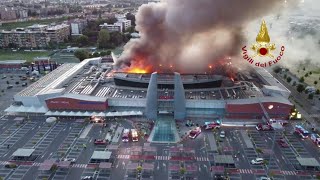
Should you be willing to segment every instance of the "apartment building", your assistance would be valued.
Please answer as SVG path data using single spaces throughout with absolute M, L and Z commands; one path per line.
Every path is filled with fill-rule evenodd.
M 66 24 L 61 24 L 59 25 L 51 26 L 46 29 L 46 32 L 50 39 L 50 41 L 58 43 L 64 42 L 66 39 L 67 41 L 70 36 L 70 26 Z
M 118 15 L 118 14 L 114 16 L 117 18 L 117 22 L 113 24 L 109 24 L 105 23 L 101 25 L 100 26 L 101 29 L 108 29 L 109 32 L 115 32 L 113 31 L 123 32 L 127 30 L 128 28 L 132 26 L 131 21 L 132 20 L 127 20 L 125 17 L 125 15 Z
M 17 19 L 17 14 L 16 9 L 12 7 L 7 7 L 3 6 L 1 7 L 0 8 L 0 20 L 13 20 Z
M 119 22 L 112 24 L 105 23 L 101 25 L 100 26 L 101 29 L 106 29 L 110 32 L 117 32 L 115 31 L 119 32 L 123 32 L 123 27 L 122 23 L 117 23 Z
M 71 23 L 70 21 L 71 35 L 77 35 L 82 34 L 82 33 L 84 29 L 87 25 L 87 21 L 84 19 L 77 19 L 73 20 Z
M 0 33 L 0 47 L 9 48 L 45 48 L 48 44 L 50 40 L 47 36 L 45 32 L 26 30 L 28 29 L 17 28 L 17 29 L 9 31 L 2 30 Z
M 26 28 L 19 28 L 12 30 L 8 31 L 4 30 L 0 31 L 0 47 L 7 48 L 46 48 L 50 42 L 60 43 L 69 38 L 70 34 L 70 30 L 69 25 L 64 24 L 60 24 L 60 25 L 53 26 L 43 25 L 36 25 L 30 26 Z

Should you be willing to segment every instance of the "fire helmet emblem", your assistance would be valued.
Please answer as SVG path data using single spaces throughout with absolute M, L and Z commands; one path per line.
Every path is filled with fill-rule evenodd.
M 266 23 L 263 19 L 261 26 L 260 25 L 260 30 L 256 38 L 256 43 L 253 44 L 251 48 L 254 52 L 255 50 L 255 54 L 252 58 L 257 56 L 258 54 L 260 57 L 264 57 L 267 56 L 271 58 L 275 58 L 274 57 L 271 53 L 271 51 L 275 50 L 276 48 L 274 43 L 270 43 L 270 37 L 268 33 L 268 29 L 267 28 Z

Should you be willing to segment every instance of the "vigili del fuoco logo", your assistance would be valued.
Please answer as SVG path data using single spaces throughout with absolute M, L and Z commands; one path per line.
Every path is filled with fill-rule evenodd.
M 260 30 L 256 38 L 256 43 L 253 44 L 250 49 L 255 53 L 251 57 L 248 53 L 247 46 L 244 46 L 242 49 L 243 59 L 250 63 L 250 64 L 254 65 L 258 67 L 269 67 L 279 62 L 284 54 L 285 48 L 284 46 L 281 46 L 279 55 L 275 58 L 274 54 L 272 53 L 276 50 L 276 46 L 274 43 L 270 43 L 270 38 L 266 24 L 267 23 L 263 20 L 261 25 Z M 261 57 L 257 59 L 261 60 L 260 61 L 253 59 L 257 57 Z M 274 59 L 275 60 L 270 60 L 270 59 Z

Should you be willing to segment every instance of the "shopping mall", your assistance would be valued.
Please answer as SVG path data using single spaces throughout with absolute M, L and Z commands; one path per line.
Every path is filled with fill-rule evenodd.
M 254 73 L 250 74 L 238 73 L 236 82 L 225 76 L 209 74 L 180 74 L 176 72 L 163 74 L 159 73 L 145 74 L 134 74 L 119 72 L 113 72 L 113 67 L 111 62 L 105 62 L 100 58 L 85 59 L 80 63 L 67 63 L 60 66 L 14 96 L 15 102 L 8 108 L 4 111 L 14 114 L 39 114 L 49 116 L 64 116 L 76 117 L 99 116 L 107 117 L 128 116 L 142 116 L 148 119 L 155 120 L 159 115 L 164 114 L 171 115 L 176 119 L 185 119 L 189 117 L 222 117 L 228 119 L 260 119 L 267 114 L 269 118 L 276 118 L 287 119 L 293 106 L 288 99 L 290 92 L 272 76 L 269 72 L 264 69 L 253 69 Z

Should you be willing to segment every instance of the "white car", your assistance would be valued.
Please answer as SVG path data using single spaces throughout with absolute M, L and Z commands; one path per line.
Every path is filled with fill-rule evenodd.
M 221 131 L 220 134 L 220 138 L 225 138 L 225 131 Z
M 63 161 L 70 161 L 71 163 L 75 163 L 76 159 L 74 158 L 64 158 Z
M 271 178 L 267 177 L 261 177 L 257 180 L 271 180 Z
M 264 163 L 264 159 L 262 158 L 255 158 L 257 159 L 253 159 L 251 162 L 251 164 L 255 165 L 259 165 Z

